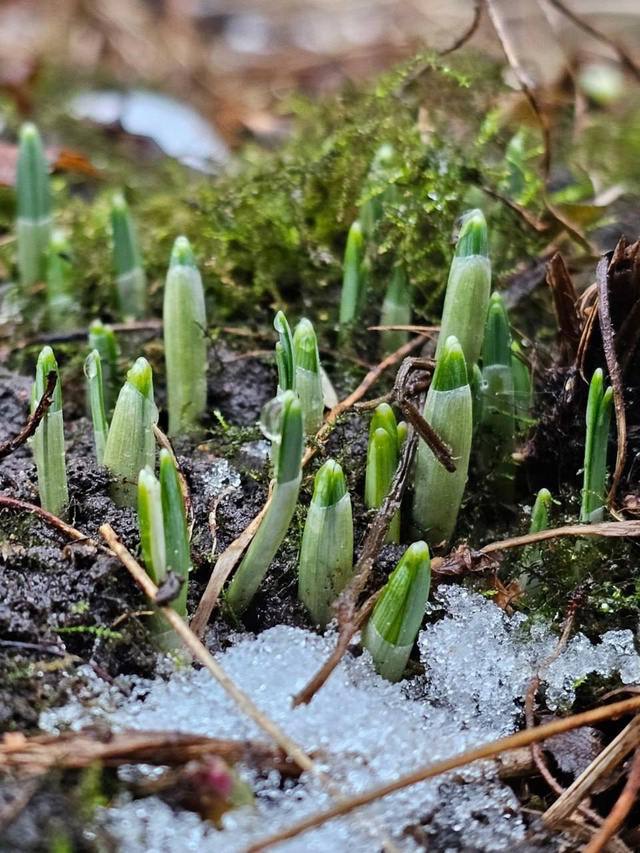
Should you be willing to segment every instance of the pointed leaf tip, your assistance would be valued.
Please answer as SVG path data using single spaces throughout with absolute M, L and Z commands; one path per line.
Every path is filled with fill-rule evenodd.
M 483 213 L 480 209 L 474 209 L 462 215 L 460 222 L 459 234 L 455 252 L 456 257 L 466 257 L 475 255 L 488 256 L 489 251 L 487 223 Z
M 196 267 L 194 255 L 189 240 L 184 236 L 179 236 L 174 243 L 171 255 L 170 266 L 185 266 Z
M 451 334 L 446 340 L 437 361 L 432 384 L 434 391 L 450 391 L 468 384 L 468 376 L 464 352 L 457 338 Z

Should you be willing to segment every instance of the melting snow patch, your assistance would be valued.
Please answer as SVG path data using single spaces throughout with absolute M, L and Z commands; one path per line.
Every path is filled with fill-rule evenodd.
M 522 697 L 536 666 L 555 648 L 556 637 L 546 626 L 530 626 L 522 616 L 508 617 L 485 598 L 459 587 L 440 587 L 436 598 L 446 615 L 421 632 L 419 644 L 426 675 L 400 685 L 387 684 L 374 673 L 368 655 L 345 659 L 310 705 L 292 709 L 291 698 L 325 659 L 335 639 L 280 625 L 255 638 L 244 636 L 218 659 L 228 673 L 276 723 L 317 759 L 343 794 L 360 792 L 427 764 L 514 730 L 518 724 Z M 350 816 L 329 823 L 275 848 L 279 851 L 369 853 L 381 846 L 380 839 L 389 836 L 402 851 L 417 849 L 405 828 L 422 822 L 434 837 L 434 849 L 460 848 L 483 851 L 504 850 L 523 841 L 526 832 L 514 794 L 497 779 L 493 765 L 486 762 L 398 792 Z M 101 818 L 126 853 L 174 850 L 177 837 L 180 851 L 233 852 L 332 803 L 316 779 L 305 773 L 299 783 L 284 782 L 275 773 L 253 781 L 257 804 L 226 814 L 221 832 L 190 812 L 176 812 L 158 799 L 126 800 L 102 811 Z M 181 669 L 165 680 L 135 680 L 132 695 L 125 700 L 112 687 L 87 703 L 87 695 L 73 705 L 42 715 L 43 728 L 80 727 L 102 717 L 114 728 L 169 729 L 218 737 L 264 739 L 264 734 L 241 714 L 205 670 Z M 640 662 L 629 631 L 607 633 L 596 646 L 579 634 L 549 669 L 547 693 L 554 705 L 570 705 L 576 681 L 594 671 L 606 676 L 619 671 L 623 682 L 640 681 Z

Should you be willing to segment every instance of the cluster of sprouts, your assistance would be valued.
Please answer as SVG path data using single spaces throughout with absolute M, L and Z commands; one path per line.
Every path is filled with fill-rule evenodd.
M 448 450 L 455 469 L 449 471 L 427 443 L 419 442 L 409 494 L 389 525 L 386 542 L 407 546 L 381 592 L 361 637 L 380 675 L 394 682 L 403 676 L 423 618 L 430 585 L 430 551 L 445 548 L 454 536 L 470 469 L 491 478 L 497 494 L 505 498 L 514 484 L 516 439 L 528 426 L 532 396 L 531 372 L 518 341 L 514 341 L 504 298 L 492 289 L 488 227 L 481 209 L 463 214 L 450 266 L 432 376 L 423 407 L 423 417 Z M 84 371 L 97 463 L 109 472 L 112 499 L 120 506 L 137 507 L 142 555 L 148 573 L 159 586 L 173 576 L 177 585 L 171 606 L 186 618 L 187 584 L 192 561 L 182 485 L 174 456 L 165 447 L 156 459 L 158 413 L 151 365 L 142 355 L 132 363 L 120 387 L 120 351 L 113 329 L 96 319 L 90 326 Z M 283 311 L 275 314 L 277 394 L 264 408 L 260 425 L 271 443 L 272 491 L 258 529 L 225 592 L 226 611 L 238 620 L 250 605 L 288 531 L 297 508 L 303 476 L 304 451 L 323 424 L 326 384 L 313 322 L 303 317 L 292 330 Z M 207 322 L 203 284 L 189 240 L 182 235 L 175 240 L 164 285 L 163 326 L 169 436 L 178 437 L 199 431 L 207 408 Z M 21 130 L 17 194 L 17 258 L 22 299 L 36 282 L 46 282 L 48 324 L 61 330 L 77 320 L 72 251 L 64 234 L 54 229 L 47 167 L 38 131 L 32 124 Z M 334 604 L 354 575 L 354 525 L 347 476 L 338 462 L 330 457 L 316 472 L 299 552 L 298 594 L 316 624 L 324 629 L 335 615 Z M 358 214 L 347 234 L 339 315 L 340 331 L 348 335 L 362 315 L 375 262 L 375 233 L 386 204 L 398 203 L 393 177 L 397 158 L 391 146 L 382 146 L 372 164 Z M 69 506 L 60 375 L 54 352 L 48 345 L 39 354 L 32 396 L 34 410 L 54 373 L 56 380 L 53 398 L 32 439 L 41 505 L 49 512 L 63 516 Z M 592 376 L 586 418 L 586 440 L 581 522 L 600 521 L 604 512 L 612 392 L 599 369 Z M 116 193 L 110 206 L 115 292 L 123 318 L 144 317 L 147 301 L 146 275 L 133 221 L 124 196 Z M 391 489 L 409 429 L 388 402 L 378 405 L 370 419 L 363 501 L 372 513 L 382 506 Z M 412 318 L 411 284 L 401 257 L 391 265 L 381 313 L 383 351 L 397 350 L 405 343 Z M 548 527 L 552 495 L 544 488 L 538 494 L 531 515 L 531 533 Z M 174 644 L 156 619 L 151 626 L 163 649 Z

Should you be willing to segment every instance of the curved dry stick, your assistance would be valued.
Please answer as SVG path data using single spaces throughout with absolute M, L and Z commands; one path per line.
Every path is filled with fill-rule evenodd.
M 609 505 L 615 505 L 615 497 L 623 472 L 626 460 L 627 446 L 627 434 L 623 384 L 620 368 L 615 350 L 614 335 L 610 307 L 608 281 L 608 273 L 613 256 L 605 255 L 599 261 L 596 272 L 596 280 L 598 291 L 598 314 L 603 347 L 614 398 L 614 407 L 616 416 L 617 438 L 616 463 L 608 498 Z
M 8 440 L 0 446 L 0 460 L 4 459 L 25 443 L 36 431 L 41 421 L 51 405 L 53 399 L 53 395 L 57 381 L 57 375 L 55 371 L 51 371 L 47 376 L 46 386 L 42 396 L 35 409 L 17 435 Z
M 264 838 L 248 847 L 246 853 L 257 853 L 285 840 L 295 837 L 334 818 L 342 816 L 395 792 L 479 760 L 493 758 L 503 752 L 529 746 L 570 730 L 612 719 L 640 710 L 640 696 L 613 704 L 597 708 L 548 723 L 533 729 L 527 729 L 474 748 L 463 753 L 419 768 L 392 781 L 349 798 L 324 811 L 313 814 L 275 834 Z
M 480 23 L 482 12 L 482 0 L 474 0 L 474 6 L 473 17 L 468 27 L 453 43 L 449 48 L 438 52 L 438 56 L 443 57 L 448 55 L 458 50 L 466 44 L 473 36 L 477 30 Z

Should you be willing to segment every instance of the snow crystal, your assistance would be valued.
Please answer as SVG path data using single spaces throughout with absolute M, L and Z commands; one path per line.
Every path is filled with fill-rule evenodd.
M 433 622 L 420 634 L 419 647 L 426 675 L 392 686 L 374 673 L 368 653 L 344 660 L 309 705 L 293 708 L 290 700 L 326 658 L 336 639 L 281 625 L 255 637 L 244 635 L 218 659 L 222 666 L 244 691 L 320 764 L 343 794 L 363 791 L 424 765 L 460 752 L 514 730 L 518 724 L 527 685 L 537 667 L 555 647 L 557 638 L 546 625 L 530 625 L 522 615 L 508 616 L 488 600 L 459 586 L 438 589 Z M 312 853 L 348 849 L 352 853 L 377 849 L 386 835 L 403 851 L 417 849 L 407 827 L 422 824 L 437 849 L 503 850 L 524 840 L 525 829 L 515 795 L 497 779 L 492 763 L 484 762 L 398 792 L 349 816 L 329 823 L 275 848 L 279 851 Z M 171 850 L 178 835 L 181 851 L 233 852 L 332 803 L 317 779 L 306 773 L 297 784 L 282 784 L 277 774 L 255 781 L 256 804 L 226 814 L 221 831 L 189 812 L 175 812 L 157 798 L 130 801 L 124 796 L 100 817 L 127 853 Z M 43 728 L 80 727 L 102 716 L 113 728 L 168 729 L 219 737 L 265 739 L 264 733 L 240 713 L 207 671 L 182 667 L 165 680 L 132 679 L 130 696 L 89 681 L 86 695 L 70 706 L 42 715 Z M 591 672 L 618 673 L 624 682 L 640 680 L 640 663 L 630 631 L 615 631 L 593 645 L 585 636 L 577 635 L 547 672 L 547 704 L 570 705 L 576 682 Z

